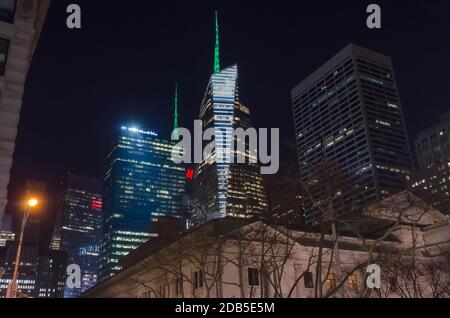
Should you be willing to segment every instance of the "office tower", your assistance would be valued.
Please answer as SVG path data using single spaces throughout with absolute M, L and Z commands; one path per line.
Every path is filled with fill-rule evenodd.
M 119 259 L 149 240 L 159 236 L 156 224 L 161 217 L 183 218 L 183 199 L 185 180 L 185 168 L 171 161 L 172 143 L 158 138 L 156 133 L 128 127 L 122 127 L 116 135 L 110 152 L 107 158 L 107 169 L 104 181 L 103 211 L 104 215 L 104 235 L 101 250 L 101 279 L 108 278 L 121 269 Z
M 35 297 L 40 298 L 63 298 L 65 289 L 67 261 L 67 256 L 65 252 L 61 251 L 49 251 L 39 255 L 39 263 L 36 286 L 36 293 Z
M 66 252 L 67 256 L 67 265 L 76 264 L 80 266 L 82 283 L 80 289 L 66 288 L 64 294 L 65 298 L 74 298 L 95 285 L 97 281 L 99 266 L 99 251 L 102 232 L 102 184 L 98 179 L 85 177 L 68 173 L 67 176 L 64 194 L 54 232 L 52 236 L 50 250 L 58 251 L 59 250 Z
M 415 148 L 418 161 L 419 169 L 415 175 L 411 183 L 413 191 L 421 195 L 435 207 L 445 213 L 450 215 L 450 111 L 442 116 L 437 124 L 420 133 L 415 142 Z
M 0 4 L 0 222 L 4 212 L 7 201 L 7 189 L 10 177 L 16 138 L 21 109 L 25 83 L 28 71 L 40 34 L 46 15 L 50 0 L 2 0 Z
M 211 76 L 200 109 L 203 132 L 210 128 L 214 129 L 215 148 L 209 157 L 204 158 L 197 168 L 193 183 L 194 208 L 195 212 L 191 220 L 191 224 L 201 224 L 208 220 L 230 216 L 246 218 L 265 215 L 268 209 L 266 197 L 258 165 L 250 163 L 250 153 L 246 141 L 239 141 L 233 137 L 233 129 L 240 128 L 246 129 L 250 127 L 250 110 L 239 101 L 238 84 L 238 68 L 236 64 L 224 69 L 220 69 L 219 38 L 217 18 L 216 12 L 216 43 L 214 57 L 214 72 Z M 236 163 L 237 148 L 231 146 L 239 142 L 244 142 L 246 147 L 244 155 L 246 159 L 246 164 Z
M 330 189 L 335 197 L 339 197 L 342 204 L 333 212 L 337 214 L 356 210 L 368 203 L 398 192 L 404 188 L 412 167 L 409 145 L 400 101 L 391 60 L 388 56 L 354 45 L 350 44 L 329 60 L 292 90 L 292 101 L 301 181 L 307 184 L 315 166 L 325 160 L 340 169 L 346 180 L 340 189 Z M 305 208 L 305 222 L 311 224 L 319 222 L 324 218 L 310 201 Z
M 422 170 L 438 164 L 447 164 L 450 160 L 450 111 L 439 117 L 439 122 L 435 125 L 421 132 L 415 141 L 415 148 L 417 156 L 419 169 Z

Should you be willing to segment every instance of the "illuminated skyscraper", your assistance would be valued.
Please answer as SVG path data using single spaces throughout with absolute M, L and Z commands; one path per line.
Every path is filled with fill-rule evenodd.
M 249 108 L 239 102 L 238 85 L 238 68 L 236 64 L 224 69 L 220 69 L 219 38 L 219 30 L 216 12 L 216 43 L 214 57 L 214 72 L 211 76 L 200 109 L 203 132 L 210 128 L 214 129 L 215 148 L 209 157 L 203 158 L 203 162 L 198 166 L 193 183 L 193 194 L 196 207 L 192 220 L 194 224 L 202 223 L 208 220 L 230 216 L 247 218 L 255 216 L 262 216 L 268 209 L 267 201 L 258 165 L 249 163 L 250 154 L 247 146 L 245 156 L 248 162 L 244 164 L 234 163 L 236 154 L 232 146 L 236 141 L 233 135 L 233 129 L 238 128 L 248 129 L 251 125 Z
M 76 264 L 80 266 L 81 272 L 82 284 L 80 289 L 76 289 L 66 288 L 63 295 L 67 298 L 75 298 L 96 284 L 99 266 L 99 252 L 102 224 L 102 183 L 94 178 L 89 178 L 68 174 L 67 176 L 66 187 L 61 207 L 58 221 L 54 231 L 50 248 L 52 250 L 61 250 L 67 253 L 67 264 Z
M 396 193 L 404 189 L 412 169 L 411 157 L 402 109 L 395 79 L 391 58 L 387 56 L 362 47 L 350 44 L 338 53 L 293 89 L 292 98 L 299 164 L 300 176 L 305 183 L 314 182 L 310 178 L 316 165 L 326 160 L 339 167 L 349 179 L 338 189 L 333 189 L 335 197 L 344 202 L 339 210 L 335 209 L 336 214 L 349 212 L 360 208 L 366 204 Z M 313 202 L 305 202 L 305 222 L 312 224 L 321 222 L 320 212 Z
M 154 132 L 141 130 L 134 128 L 122 127 L 114 139 L 112 148 L 107 158 L 107 169 L 104 181 L 103 211 L 105 219 L 104 224 L 104 234 L 101 252 L 100 279 L 106 279 L 121 269 L 119 259 L 138 247 L 148 240 L 159 236 L 157 223 L 161 217 L 183 218 L 183 199 L 185 180 L 185 169 L 181 166 L 174 164 L 171 159 L 172 143 L 160 139 Z

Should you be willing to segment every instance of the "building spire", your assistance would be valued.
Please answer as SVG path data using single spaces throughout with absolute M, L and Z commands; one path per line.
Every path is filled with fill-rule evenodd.
M 215 31 L 216 35 L 215 44 L 214 63 L 214 73 L 216 73 L 220 72 L 220 55 L 219 36 L 219 30 L 218 17 L 218 13 L 216 10 L 215 15 Z
M 174 121 L 173 132 L 175 135 L 175 140 L 178 140 L 179 138 L 179 131 L 178 133 L 179 125 L 179 116 L 178 111 L 179 103 L 178 88 L 178 84 L 175 84 L 174 106 Z

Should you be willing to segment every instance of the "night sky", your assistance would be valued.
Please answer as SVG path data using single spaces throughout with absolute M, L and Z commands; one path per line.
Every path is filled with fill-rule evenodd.
M 280 127 L 283 140 L 293 142 L 294 138 L 290 90 L 348 43 L 352 42 L 392 56 L 410 139 L 414 139 L 418 132 L 436 122 L 439 115 L 450 109 L 450 0 L 408 1 L 279 1 L 229 0 L 224 1 L 54 0 L 30 71 L 25 94 L 10 187 L 10 212 L 27 177 L 47 182 L 50 190 L 49 201 L 66 171 L 101 178 L 104 172 L 104 160 L 112 132 L 123 124 L 156 131 L 167 138 L 172 126 L 173 94 L 175 82 L 180 86 L 181 125 L 189 128 L 198 116 L 201 100 L 213 67 L 214 29 L 214 11 L 219 10 L 222 67 L 237 63 L 239 67 L 239 88 L 242 102 L 250 107 L 255 127 Z M 382 30 L 369 30 L 366 26 L 366 6 L 375 2 L 382 6 Z M 66 6 L 71 3 L 80 4 L 82 11 L 82 30 L 69 30 L 66 26 Z

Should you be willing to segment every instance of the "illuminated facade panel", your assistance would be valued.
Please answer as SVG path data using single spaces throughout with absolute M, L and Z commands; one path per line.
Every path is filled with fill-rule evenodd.
M 239 127 L 245 129 L 250 128 L 250 110 L 239 102 L 238 85 L 238 69 L 236 64 L 213 74 L 210 79 L 200 110 L 200 117 L 202 121 L 204 131 L 210 128 L 214 129 L 215 148 L 210 158 L 205 158 L 197 169 L 193 183 L 194 201 L 197 205 L 197 211 L 192 219 L 192 224 L 200 224 L 212 219 L 223 218 L 229 216 L 245 218 L 264 215 L 268 208 L 267 200 L 258 165 L 247 163 L 243 164 L 233 163 L 231 159 L 237 154 L 232 151 L 234 141 L 233 136 L 233 130 Z

